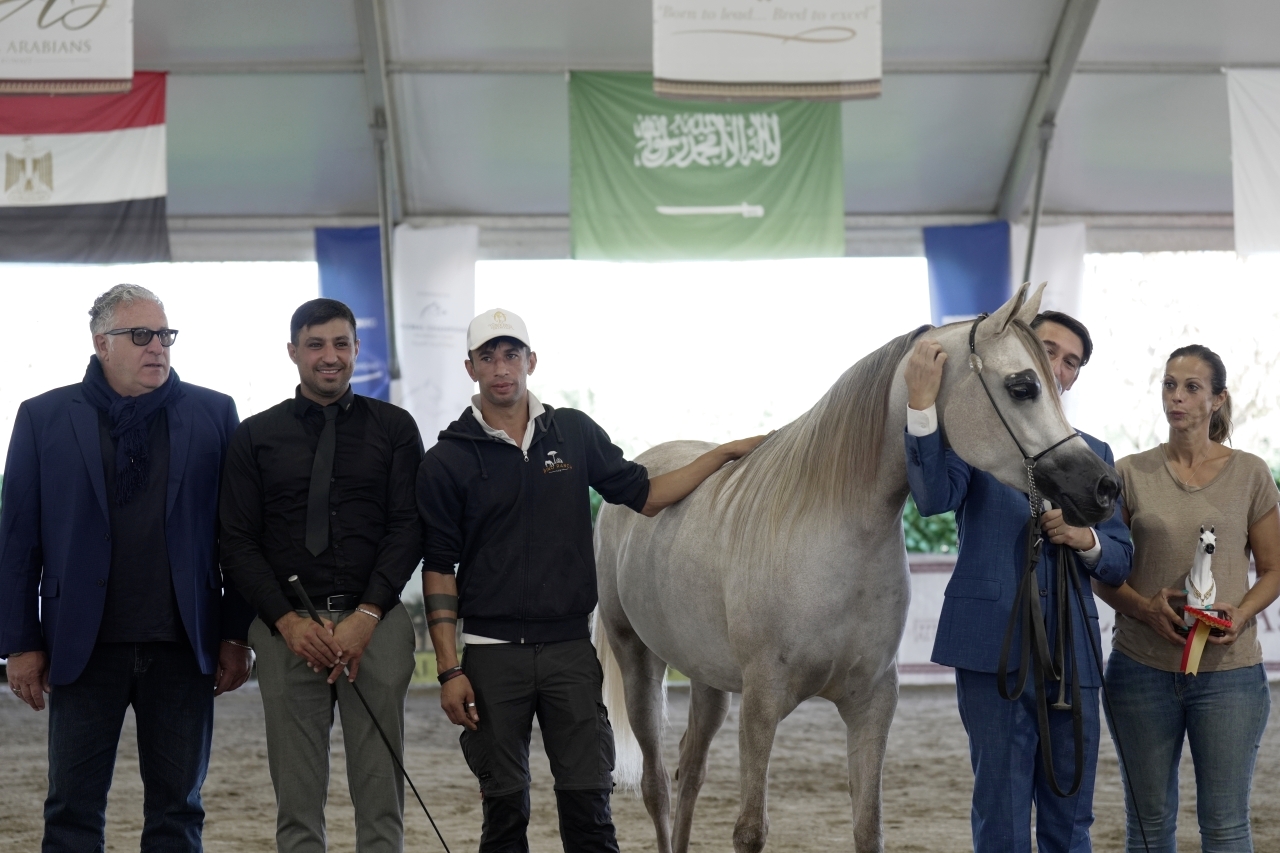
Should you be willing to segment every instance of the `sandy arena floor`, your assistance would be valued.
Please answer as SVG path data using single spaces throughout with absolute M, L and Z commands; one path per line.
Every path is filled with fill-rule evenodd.
M 888 851 L 970 851 L 968 813 L 972 782 L 964 739 L 951 688 L 904 688 L 890 737 L 884 784 L 885 839 Z M 820 699 L 804 703 L 780 726 L 771 769 L 769 850 L 826 851 L 852 848 L 851 818 L 846 778 L 844 728 L 833 706 Z M 259 697 L 252 685 L 218 700 L 214 752 L 204 796 L 207 813 L 205 848 L 213 853 L 273 852 L 274 800 L 268 774 Z M 478 792 L 457 745 L 456 733 L 437 706 L 437 691 L 415 687 L 410 696 L 408 768 L 454 852 L 476 850 L 481 819 Z M 0 707 L 0 851 L 28 853 L 39 848 L 42 804 L 46 789 L 46 720 L 3 691 Z M 737 814 L 737 703 L 713 745 L 710 774 L 698 804 L 692 846 L 697 851 L 728 851 Z M 108 813 L 107 850 L 137 850 L 141 823 L 141 794 L 132 717 L 126 723 Z M 1271 778 L 1280 758 L 1280 735 L 1274 722 L 1264 737 L 1253 798 L 1254 843 L 1259 851 L 1280 850 L 1280 789 Z M 1095 850 L 1121 850 L 1123 815 L 1116 761 L 1105 734 L 1096 799 Z M 536 731 L 531 848 L 540 853 L 560 850 L 549 774 Z M 335 738 L 329 812 L 330 850 L 353 850 L 352 814 L 344 776 L 341 738 Z M 637 796 L 617 794 L 613 810 L 623 849 L 654 849 L 652 826 Z M 1194 786 L 1189 759 L 1184 758 L 1179 843 L 1182 850 L 1199 850 L 1194 811 Z M 407 817 L 407 851 L 439 851 L 438 842 L 410 794 Z M 687 711 L 687 691 L 673 688 L 666 747 L 669 770 L 674 770 L 676 748 Z

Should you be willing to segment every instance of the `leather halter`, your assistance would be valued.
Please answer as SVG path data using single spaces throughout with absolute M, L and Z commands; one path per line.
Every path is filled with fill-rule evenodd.
M 1034 469 L 1037 463 L 1048 454 L 1070 440 L 1083 437 L 1074 431 L 1066 437 L 1033 455 L 1028 453 L 1004 416 L 983 376 L 983 361 L 976 351 L 976 332 L 979 324 L 990 316 L 986 313 L 981 313 L 973 322 L 968 335 L 969 357 L 969 366 L 979 380 L 982 387 L 1007 433 L 1014 443 L 1022 457 L 1028 481 L 1028 494 L 1032 518 L 1038 521 L 1042 507 L 1034 476 Z

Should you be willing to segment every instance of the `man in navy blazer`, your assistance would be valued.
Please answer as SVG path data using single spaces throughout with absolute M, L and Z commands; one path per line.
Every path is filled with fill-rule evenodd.
M 199 792 L 209 760 L 214 695 L 239 687 L 248 677 L 251 653 L 244 641 L 252 613 L 237 594 L 224 586 L 217 558 L 217 515 L 221 464 L 238 419 L 231 397 L 181 382 L 169 366 L 169 349 L 178 333 L 168 328 L 163 306 L 152 292 L 134 285 L 118 285 L 98 298 L 90 312 L 95 351 L 83 381 L 24 401 L 18 410 L 7 458 L 0 511 L 0 653 L 6 657 L 11 690 L 37 712 L 49 701 L 49 791 L 45 806 L 44 852 L 103 849 L 106 802 L 126 708 L 133 706 L 145 800 L 141 850 L 200 851 L 204 813 Z
M 909 486 L 920 513 L 926 517 L 954 509 L 959 535 L 959 556 L 947 589 L 931 660 L 956 669 L 958 706 L 968 735 L 975 778 L 971 815 L 974 853 L 1003 853 L 1031 851 L 1031 806 L 1036 806 L 1036 839 L 1041 853 L 1089 851 L 1093 788 L 1099 741 L 1098 689 L 1101 684 L 1091 643 L 1100 643 L 1098 616 L 1088 576 L 1110 585 L 1122 584 L 1131 570 L 1132 543 L 1119 511 L 1093 529 L 1066 526 L 1060 508 L 1040 516 L 1046 542 L 1035 570 L 1050 643 L 1056 635 L 1056 589 L 1049 579 L 1060 548 L 1072 548 L 1088 617 L 1087 633 L 1074 602 L 1070 610 L 1077 673 L 1067 665 L 1064 678 L 1079 678 L 1084 716 L 1085 764 L 1080 789 L 1071 797 L 1059 798 L 1052 792 L 1042 763 L 1035 694 L 1044 689 L 1051 704 L 1057 697 L 1058 681 L 1035 684 L 1029 677 L 1023 697 L 1011 701 L 1000 698 L 997 674 L 1004 635 L 1025 565 L 1028 496 L 967 464 L 943 444 L 934 406 L 946 353 L 934 342 L 921 340 L 910 357 L 906 373 L 909 395 L 908 427 L 905 439 Z M 1047 351 L 1060 393 L 1070 389 L 1093 350 L 1086 327 L 1068 315 L 1044 311 L 1031 323 Z M 1070 785 L 1074 763 L 1074 735 L 1070 711 L 1048 710 L 1057 782 L 1063 791 Z M 1091 449 L 1110 465 L 1115 461 L 1107 444 L 1081 433 Z M 1018 668 L 1022 638 L 1016 633 L 1009 666 Z

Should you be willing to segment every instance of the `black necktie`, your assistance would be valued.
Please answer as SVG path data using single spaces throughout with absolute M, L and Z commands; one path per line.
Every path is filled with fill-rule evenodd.
M 329 535 L 330 489 L 336 445 L 336 418 L 340 405 L 334 404 L 323 408 L 325 423 L 318 442 L 312 470 L 308 496 L 305 544 L 308 551 L 314 556 L 318 556 L 328 545 Z

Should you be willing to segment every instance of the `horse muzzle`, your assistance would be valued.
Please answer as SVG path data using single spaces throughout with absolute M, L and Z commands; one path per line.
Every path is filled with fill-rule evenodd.
M 1120 494 L 1120 481 L 1114 469 L 1083 445 L 1077 452 L 1063 452 L 1057 459 L 1050 453 L 1035 469 L 1036 481 L 1040 492 L 1062 510 L 1065 522 L 1074 527 L 1090 527 L 1108 519 L 1114 511 Z

